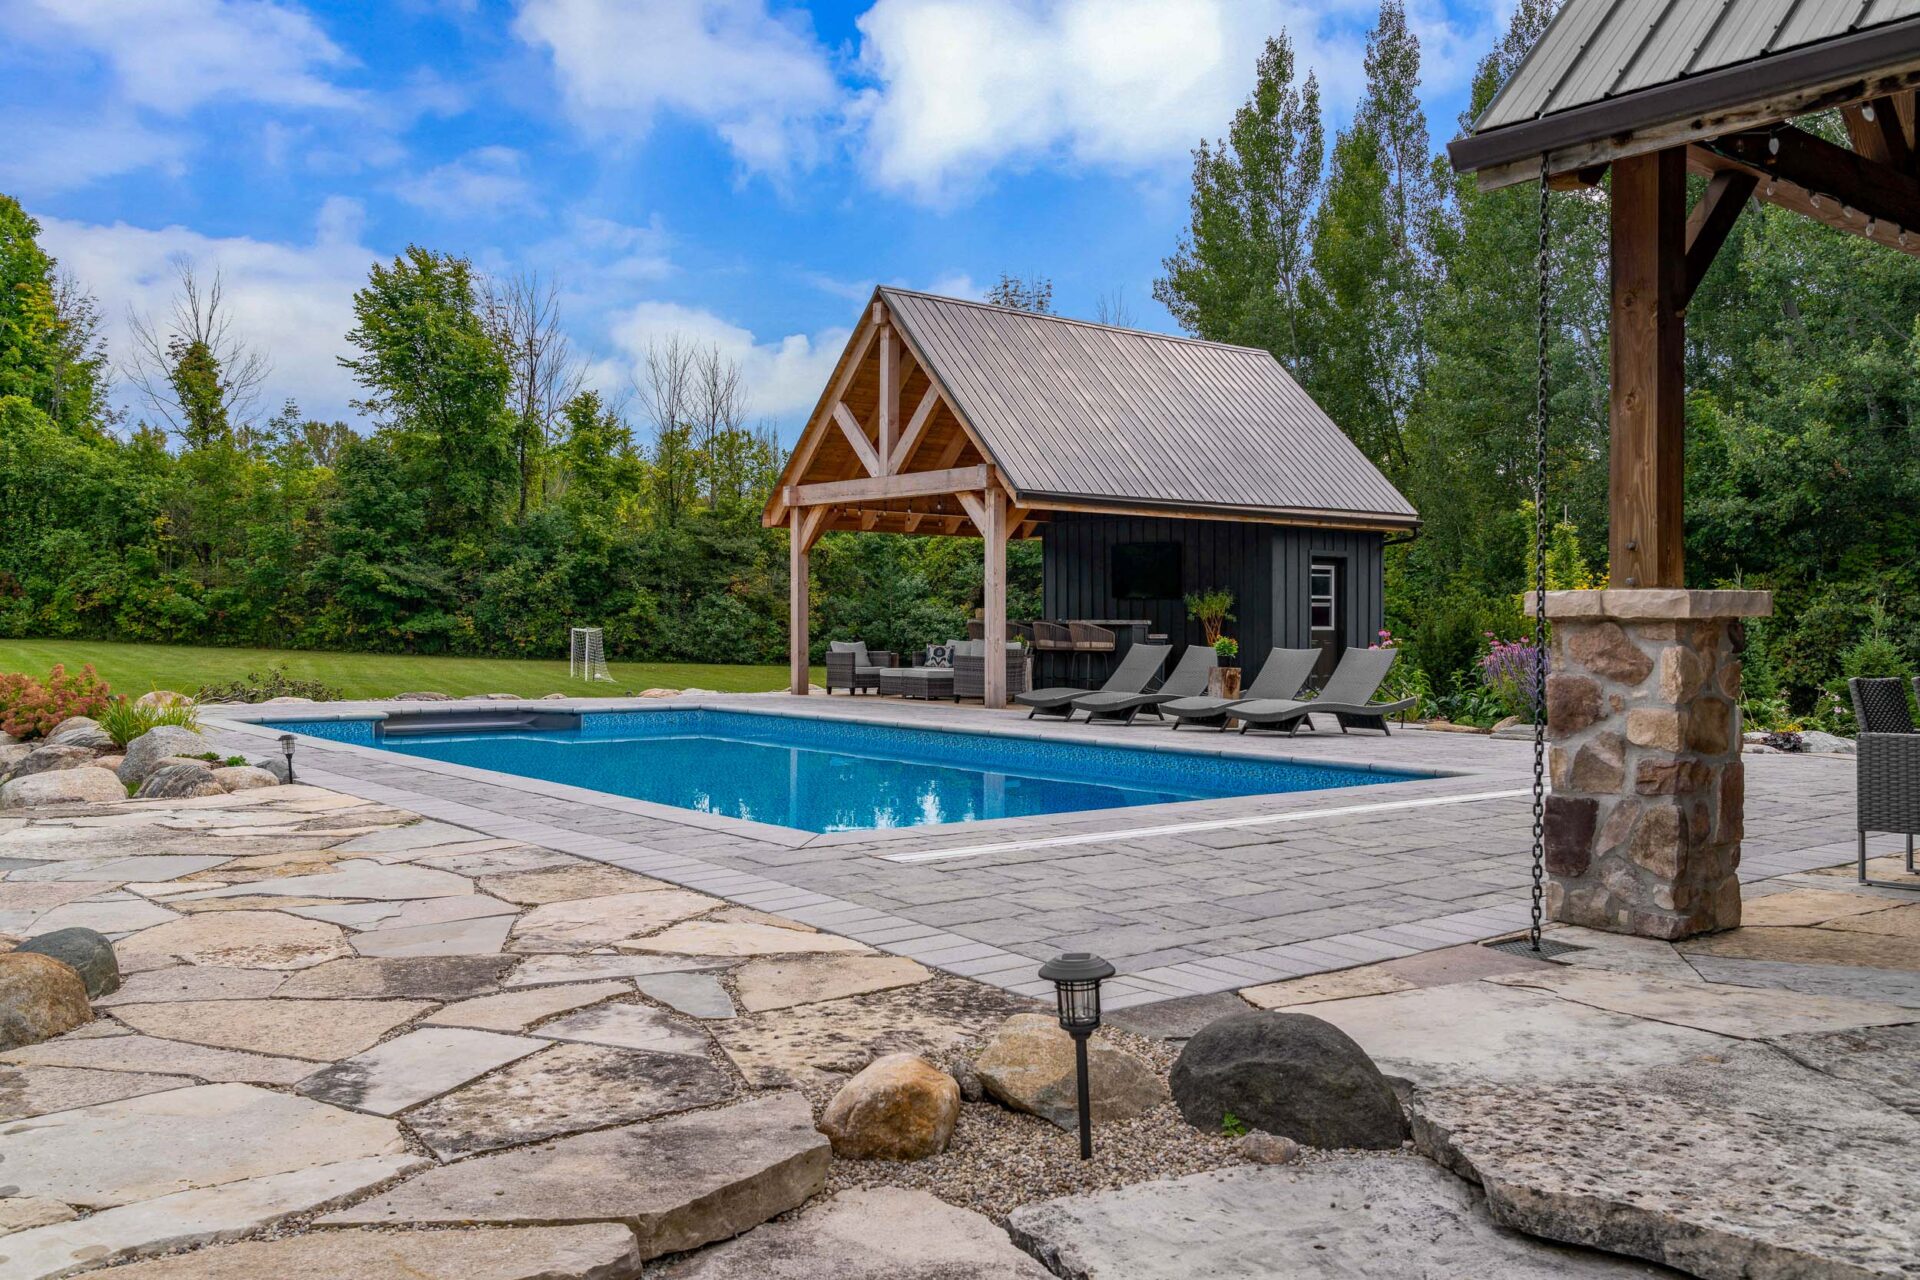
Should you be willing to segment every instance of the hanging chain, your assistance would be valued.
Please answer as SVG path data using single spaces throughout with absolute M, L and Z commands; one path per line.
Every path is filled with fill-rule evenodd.
M 1543 916 L 1545 832 L 1546 696 L 1547 653 L 1546 636 L 1547 548 L 1546 479 L 1549 372 L 1549 312 L 1550 194 L 1548 158 L 1543 152 L 1539 185 L 1537 272 L 1537 346 L 1534 471 L 1532 481 L 1535 522 L 1534 602 L 1532 703 L 1534 740 L 1532 796 L 1532 845 L 1530 947 L 1537 953 L 1540 949 Z

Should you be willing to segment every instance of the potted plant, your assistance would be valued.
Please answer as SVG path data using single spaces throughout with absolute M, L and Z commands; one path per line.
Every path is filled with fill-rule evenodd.
M 1219 636 L 1211 643 L 1217 657 L 1217 666 L 1209 675 L 1209 692 L 1215 697 L 1232 698 L 1239 695 L 1241 684 L 1241 672 L 1238 665 L 1239 647 L 1236 639 L 1228 636 Z

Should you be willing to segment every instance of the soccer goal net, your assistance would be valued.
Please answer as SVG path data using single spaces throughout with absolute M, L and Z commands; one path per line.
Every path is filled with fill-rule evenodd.
M 602 627 L 574 627 L 570 634 L 570 676 L 575 679 L 593 681 L 611 681 L 604 655 Z

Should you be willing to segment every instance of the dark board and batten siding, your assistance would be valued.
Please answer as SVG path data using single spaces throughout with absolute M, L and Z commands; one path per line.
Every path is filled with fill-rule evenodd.
M 1146 617 L 1153 631 L 1166 634 L 1177 647 L 1203 640 L 1199 623 L 1189 620 L 1182 600 L 1123 601 L 1113 598 L 1110 576 L 1111 548 L 1124 543 L 1175 543 L 1181 547 L 1183 591 L 1195 592 L 1220 585 L 1234 592 L 1236 619 L 1226 631 L 1240 641 L 1244 662 L 1255 667 L 1272 647 L 1306 648 L 1310 646 L 1309 573 L 1314 558 L 1341 560 L 1346 564 L 1344 600 L 1341 605 L 1343 640 L 1349 647 L 1374 644 L 1383 619 L 1382 534 L 1241 522 L 1060 513 L 1043 528 L 1043 611 L 1049 619 Z

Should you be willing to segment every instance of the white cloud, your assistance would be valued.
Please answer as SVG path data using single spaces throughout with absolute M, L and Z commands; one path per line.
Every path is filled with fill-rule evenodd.
M 246 237 L 211 237 L 178 225 L 150 230 L 121 222 L 105 225 L 44 217 L 42 244 L 101 301 L 111 355 L 118 361 L 130 355 L 127 314 L 165 315 L 176 284 L 175 260 L 191 262 L 203 279 L 219 269 L 237 333 L 266 353 L 273 366 L 262 401 L 269 411 L 291 395 L 313 416 L 352 417 L 347 403 L 356 393 L 350 376 L 335 359 L 347 350 L 344 335 L 353 326 L 352 293 L 365 282 L 370 263 L 379 255 L 360 244 L 361 211 L 357 201 L 335 198 L 324 203 L 316 219 L 316 235 L 310 244 L 279 243 Z
M 713 126 L 747 169 L 778 173 L 813 159 L 820 120 L 838 108 L 843 94 L 820 46 L 800 21 L 776 18 L 761 0 L 526 0 L 513 28 L 522 41 L 547 49 L 570 111 L 585 127 L 611 135 L 643 136 L 662 112 L 681 115 Z
M 405 201 L 443 216 L 455 218 L 485 218 L 513 212 L 536 212 L 540 207 L 531 185 L 524 176 L 525 156 L 510 147 L 488 146 L 472 150 L 460 159 L 443 164 L 398 185 L 397 192 Z
M 613 319 L 610 335 L 619 354 L 595 366 L 591 376 L 605 390 L 616 393 L 628 387 L 642 364 L 649 342 L 679 335 L 701 345 L 711 345 L 740 364 L 753 416 L 771 415 L 789 429 L 815 405 L 849 337 L 850 328 L 828 328 L 810 335 L 796 333 L 762 343 L 755 334 L 708 311 L 675 303 L 650 301 L 627 308 Z
M 9 141 L 0 148 L 0 186 L 18 196 L 29 197 L 66 191 L 97 180 L 153 166 L 175 177 L 182 173 L 186 144 L 178 135 L 153 130 L 121 110 L 90 118 L 64 113 L 60 115 L 16 114 L 9 122 Z

